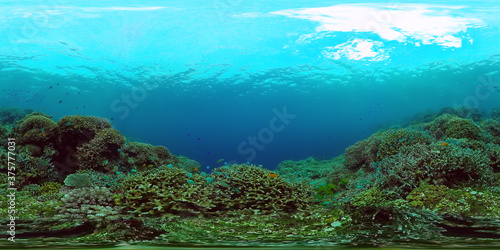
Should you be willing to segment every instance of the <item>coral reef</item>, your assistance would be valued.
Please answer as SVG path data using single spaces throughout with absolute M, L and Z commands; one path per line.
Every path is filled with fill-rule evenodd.
M 76 163 L 79 167 L 79 169 L 95 169 L 104 172 L 111 172 L 117 164 L 120 146 L 125 142 L 125 139 L 116 129 L 106 128 L 97 132 L 94 138 L 87 143 L 77 148 L 76 155 Z
M 142 143 L 136 142 L 127 142 L 122 145 L 120 155 L 120 159 L 122 159 L 122 165 L 125 169 L 129 170 L 135 167 L 142 169 L 147 169 L 153 167 L 157 167 L 163 165 L 173 164 L 177 163 L 176 157 L 172 156 L 169 151 L 165 147 L 161 146 L 153 146 L 149 144 Z
M 360 168 L 369 169 L 372 162 L 376 162 L 380 159 L 377 155 L 378 149 L 382 141 L 381 133 L 372 135 L 369 139 L 362 140 L 351 146 L 346 149 L 345 154 L 345 164 L 348 169 L 352 170 L 356 170 Z
M 106 188 L 98 188 L 100 187 L 92 188 L 87 187 L 85 188 L 80 188 L 74 189 L 65 194 L 62 200 L 63 204 L 58 209 L 58 214 L 57 218 L 62 220 L 91 221 L 96 221 L 101 220 L 104 218 L 110 219 L 114 216 L 118 214 L 119 209 L 114 206 L 113 199 L 113 194 Z
M 431 142 L 430 136 L 424 132 L 416 130 L 404 129 L 398 129 L 392 130 L 393 129 L 385 131 L 381 134 L 382 141 L 377 152 L 380 160 L 384 158 L 392 155 L 397 154 L 402 147 L 411 145 L 420 144 L 427 144 Z
M 56 182 L 47 182 L 45 183 L 41 186 L 39 191 L 41 195 L 49 194 L 51 193 L 55 193 L 59 192 L 59 191 L 62 187 L 62 185 Z
M 492 109 L 490 113 L 490 116 L 491 118 L 496 120 L 500 122 L 500 107 L 496 107 Z
M 480 131 L 479 127 L 474 124 L 472 120 L 455 117 L 450 119 L 444 124 L 445 132 L 445 136 L 449 138 L 465 138 L 469 139 L 476 140 L 480 139 Z
M 16 123 L 12 132 L 14 134 L 10 137 L 15 137 L 18 144 L 32 144 L 43 147 L 48 143 L 52 143 L 55 139 L 57 133 L 56 128 L 56 123 L 51 120 L 51 117 L 42 113 L 35 112 L 28 115 Z
M 33 112 L 33 110 L 29 109 L 24 109 L 9 107 L 1 107 L 0 110 L 0 125 L 6 125 L 13 124 L 27 115 Z
M 186 157 L 172 155 L 166 147 L 136 142 L 129 142 L 103 118 L 67 115 L 56 123 L 43 113 L 32 113 L 22 118 L 18 116 L 6 118 L 9 123 L 0 128 L 0 136 L 12 135 L 20 138 L 17 149 L 17 169 L 16 182 L 19 188 L 16 197 L 17 215 L 24 223 L 43 224 L 45 220 L 47 230 L 65 230 L 81 223 L 91 225 L 90 234 L 77 238 L 82 241 L 114 242 L 118 240 L 161 240 L 168 242 L 208 243 L 219 244 L 221 240 L 249 242 L 326 239 L 359 244 L 376 244 L 391 240 L 403 242 L 417 238 L 436 242 L 446 237 L 442 233 L 449 217 L 455 216 L 468 221 L 476 217 L 496 218 L 500 216 L 500 122 L 492 115 L 491 119 L 480 120 L 482 115 L 477 109 L 447 108 L 435 113 L 429 111 L 419 116 L 419 122 L 404 128 L 383 129 L 347 148 L 345 154 L 329 160 L 306 159 L 299 161 L 283 161 L 274 172 L 253 164 L 226 165 L 213 169 L 210 174 L 201 171 L 199 163 Z M 0 202 L 8 203 L 7 175 L 0 173 Z M 0 161 L 6 162 L 6 150 L 0 147 Z M 57 164 L 66 164 L 70 169 L 66 172 L 60 172 Z M 4 206 L 0 211 L 6 217 L 8 213 Z
M 258 210 L 262 213 L 268 213 L 276 211 L 291 212 L 306 209 L 311 203 L 313 190 L 310 186 L 297 183 L 291 183 L 266 169 L 252 165 L 237 165 L 225 166 L 214 169 L 210 177 L 214 180 L 212 184 L 215 190 L 213 200 L 216 208 L 211 211 L 242 210 Z
M 211 189 L 207 187 L 205 179 L 201 175 L 193 174 L 189 176 L 188 172 L 176 167 L 162 167 L 157 169 L 148 170 L 126 177 L 121 186 L 122 192 L 115 197 L 116 204 L 123 207 L 124 211 L 138 215 L 169 214 L 194 215 L 206 211 L 212 207 L 212 201 L 206 198 L 211 194 Z
M 484 152 L 478 150 L 466 149 L 453 144 L 443 146 L 439 143 L 435 143 L 430 145 L 417 144 L 411 146 L 403 147 L 398 154 L 383 160 L 377 165 L 379 177 L 377 181 L 378 186 L 387 190 L 393 190 L 397 193 L 403 196 L 418 186 L 420 182 L 427 179 L 431 180 L 433 185 L 444 185 L 450 187 L 460 185 L 479 186 L 489 184 L 492 180 L 492 171 L 489 165 L 489 160 L 487 156 Z
M 75 173 L 77 174 L 72 174 L 68 175 L 64 181 L 64 184 L 67 186 L 77 188 L 90 187 L 91 185 L 90 178 L 89 174 L 81 173 Z
M 343 169 L 343 157 L 337 157 L 331 160 L 327 160 L 319 161 L 311 157 L 300 161 L 291 161 L 289 160 L 281 162 L 276 169 L 276 173 L 280 175 L 284 179 L 291 182 L 301 182 L 309 184 L 315 186 L 321 185 L 325 185 L 328 181 L 328 175 L 332 169 L 342 167 Z

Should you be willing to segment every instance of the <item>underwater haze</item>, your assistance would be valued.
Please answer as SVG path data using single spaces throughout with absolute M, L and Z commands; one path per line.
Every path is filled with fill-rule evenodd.
M 429 205 L 415 196 L 441 191 L 453 195 L 442 199 L 456 200 L 464 192 L 484 193 L 484 200 L 500 198 L 500 1 L 40 0 L 40 1 L 0 1 L 0 138 L 15 136 L 28 173 L 19 183 L 19 189 L 33 184 L 46 191 L 28 191 L 43 196 L 41 205 L 52 199 L 54 206 L 62 198 L 65 205 L 71 191 L 77 197 L 78 188 L 109 188 L 111 193 L 101 194 L 122 212 L 111 211 L 109 214 L 161 215 L 167 221 L 173 216 L 211 215 L 223 211 L 269 211 L 254 204 L 244 205 L 236 198 L 247 190 L 238 184 L 252 181 L 284 191 L 261 191 L 271 196 L 285 195 L 290 187 L 291 201 L 280 197 L 272 211 L 313 211 L 311 206 L 335 207 L 335 215 L 327 214 L 322 222 L 330 227 L 325 229 L 308 228 L 299 246 L 315 241 L 381 245 L 385 241 L 327 240 L 326 234 L 357 220 L 361 195 L 412 204 L 400 218 L 378 206 L 372 220 L 402 218 L 412 213 L 420 216 L 417 220 L 434 217 L 426 215 Z M 149 240 L 160 235 L 169 243 L 230 242 L 231 235 L 216 235 L 216 240 L 186 234 L 164 236 L 180 229 L 165 225 L 198 226 L 203 224 L 179 219 L 179 224 L 166 223 L 161 227 L 139 220 L 153 230 L 137 229 L 145 234 L 124 239 Z M 488 206 L 499 210 L 458 213 L 452 205 L 432 205 L 443 214 L 456 213 L 490 229 L 498 228 L 498 221 L 475 221 L 475 215 L 490 219 L 500 215 L 500 202 Z M 167 193 L 160 185 L 163 180 L 183 180 L 179 197 L 192 191 L 193 195 L 175 202 L 160 203 L 157 194 Z M 426 169 L 389 170 L 396 166 L 413 166 L 408 160 L 426 156 L 412 154 L 428 152 L 467 160 L 453 161 L 423 160 Z M 446 226 L 438 226 L 463 245 L 478 235 L 455 234 Z M 68 184 L 68 176 L 83 174 L 89 176 L 91 184 Z M 159 191 L 130 198 L 158 181 Z M 265 242 L 293 242 L 291 232 Z M 71 171 L 55 170 L 61 161 L 73 161 Z M 207 203 L 186 205 L 197 194 Z M 101 224 L 82 219 L 82 227 L 90 225 L 103 230 Z M 387 180 L 404 172 L 418 173 L 411 177 Z M 310 198 L 296 190 L 311 190 L 311 203 L 301 204 Z M 498 230 L 479 239 L 499 239 Z M 477 183 L 490 183 L 495 189 L 480 189 Z M 43 232 L 71 227 L 65 226 L 43 227 Z M 431 227 L 412 228 L 413 232 L 431 232 Z M 244 221 L 225 222 L 220 227 L 244 224 Z M 346 232 L 364 232 L 362 227 L 350 227 Z M 245 220 L 271 223 L 272 218 Z M 244 182 L 223 180 L 221 178 L 244 178 Z M 397 242 L 411 241 L 412 236 L 398 238 Z M 188 174 L 184 181 L 177 164 Z M 76 207 L 48 210 L 49 214 Z M 54 167 L 41 171 L 37 164 Z M 446 166 L 463 166 L 464 172 Z M 241 236 L 235 245 L 250 239 Z M 254 175 L 267 177 L 261 182 Z M 97 238 L 86 238 L 86 242 L 97 241 Z M 320 236 L 310 232 L 325 232 Z

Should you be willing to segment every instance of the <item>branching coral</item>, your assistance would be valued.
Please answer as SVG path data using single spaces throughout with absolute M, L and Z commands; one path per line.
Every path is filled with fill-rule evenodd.
M 212 202 L 208 197 L 213 191 L 207 187 L 205 179 L 201 175 L 191 174 L 177 167 L 162 167 L 162 168 L 140 172 L 138 174 L 127 177 L 122 184 L 122 192 L 117 196 L 115 201 L 119 205 L 124 207 L 124 210 L 137 215 L 154 214 L 169 214 L 194 215 L 206 211 L 212 207 Z
M 122 145 L 121 149 L 120 157 L 122 160 L 122 165 L 127 169 L 132 169 L 135 167 L 142 168 L 150 166 L 159 166 L 164 165 L 173 164 L 177 163 L 176 157 L 172 156 L 166 148 L 162 146 L 154 146 L 149 144 L 134 142 L 127 142 Z
M 268 170 L 257 166 L 244 164 L 242 165 L 236 165 L 226 166 L 214 169 L 210 177 L 215 181 L 213 183 L 215 191 L 212 198 L 216 207 L 210 211 L 241 210 L 245 209 L 254 210 L 258 210 L 263 213 L 267 213 L 275 211 L 293 212 L 299 210 L 306 209 L 307 205 L 311 204 L 313 191 L 311 187 L 296 183 L 290 183 Z
M 443 114 L 432 121 L 423 125 L 424 129 L 428 131 L 433 137 L 439 140 L 440 139 L 445 135 L 446 130 L 445 125 L 449 120 L 453 119 L 453 115 L 447 114 Z
M 113 170 L 114 165 L 111 160 L 118 159 L 119 152 L 118 150 L 123 142 L 124 144 L 125 139 L 118 131 L 114 129 L 106 128 L 98 131 L 94 138 L 90 141 L 82 146 L 77 148 L 76 159 L 80 169 L 97 169 L 104 172 L 108 172 Z
M 63 205 L 58 209 L 59 213 L 58 218 L 64 220 L 100 220 L 105 217 L 109 218 L 110 217 L 118 214 L 119 210 L 113 205 L 113 194 L 106 188 L 78 188 L 70 191 L 62 197 Z
M 62 185 L 56 182 L 45 182 L 47 183 L 43 183 L 43 184 L 40 188 L 39 192 L 43 195 L 53 193 L 57 193 L 61 189 Z
M 311 157 L 300 161 L 291 161 L 289 160 L 281 162 L 277 168 L 276 171 L 281 177 L 291 182 L 302 182 L 307 183 L 313 185 L 323 185 L 327 183 L 327 178 L 330 172 L 344 167 L 343 162 L 345 161 L 343 157 L 339 157 L 329 160 L 319 161 Z
M 445 132 L 446 137 L 451 138 L 465 138 L 469 139 L 476 140 L 480 139 L 480 129 L 476 126 L 472 120 L 455 117 L 449 120 L 444 124 Z
M 77 188 L 90 187 L 91 185 L 90 178 L 88 174 L 82 174 L 78 173 L 76 174 L 72 174 L 68 175 L 64 181 L 65 185 L 71 187 Z
M 380 173 L 377 183 L 381 188 L 387 189 L 391 189 L 402 195 L 406 194 L 418 186 L 421 181 L 428 179 L 435 185 L 445 185 L 449 187 L 453 187 L 459 185 L 479 186 L 487 184 L 492 180 L 492 173 L 487 155 L 479 150 L 465 149 L 454 144 L 450 144 L 446 146 L 437 143 L 429 145 L 418 144 L 402 148 L 398 154 L 384 159 L 378 166 Z
M 50 116 L 45 115 L 41 113 L 32 113 L 16 123 L 15 129 L 13 131 L 15 138 L 16 136 L 18 144 L 34 144 L 42 147 L 49 143 L 53 143 L 54 140 L 57 133 L 56 128 L 56 123 L 52 121 Z
M 353 145 L 347 148 L 345 152 L 345 165 L 348 169 L 355 170 L 360 169 L 358 168 L 362 167 L 368 170 L 372 162 L 376 162 L 380 159 L 377 155 L 379 147 L 382 142 L 382 138 L 380 133 L 372 135 L 369 139 L 362 140 Z
M 427 144 L 431 142 L 431 139 L 429 135 L 421 131 L 415 130 L 405 129 L 401 129 L 391 130 L 393 129 L 385 131 L 381 134 L 382 138 L 383 138 L 378 151 L 378 158 L 381 159 L 398 153 L 401 147 L 418 144 Z

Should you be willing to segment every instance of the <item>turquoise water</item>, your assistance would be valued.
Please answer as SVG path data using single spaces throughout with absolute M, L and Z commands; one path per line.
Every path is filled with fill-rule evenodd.
M 500 6 L 498 1 L 434 1 L 430 2 L 328 1 L 272 1 L 252 0 L 164 1 L 84 1 L 43 0 L 39 1 L 4 1 L 0 3 L 0 106 L 31 109 L 51 115 L 54 122 L 67 115 L 103 116 L 129 140 L 165 146 L 175 155 L 183 155 L 199 162 L 203 171 L 210 173 L 213 168 L 223 163 L 253 163 L 273 171 L 283 160 L 299 160 L 311 157 L 320 160 L 330 159 L 344 153 L 347 147 L 370 136 L 381 128 L 396 127 L 415 122 L 415 115 L 430 109 L 436 111 L 444 107 L 469 107 L 487 113 L 500 104 Z
M 167 146 L 173 153 L 186 155 L 209 167 L 222 157 L 226 161 L 259 163 L 273 168 L 283 159 L 300 159 L 310 156 L 330 158 L 343 152 L 346 147 L 374 132 L 379 124 L 397 124 L 418 112 L 449 106 L 467 105 L 486 110 L 497 105 L 500 92 L 490 90 L 499 83 L 499 34 L 498 1 L 442 3 L 383 3 L 340 1 L 247 1 L 231 0 L 195 1 L 92 1 L 47 1 L 34 4 L 26 0 L 2 4 L 0 55 L 2 91 L 1 100 L 3 105 L 41 109 L 58 119 L 64 115 L 83 114 L 114 118 L 115 127 L 127 135 L 142 141 Z M 285 109 L 296 117 L 282 130 L 260 144 L 266 148 L 247 145 L 238 150 L 238 146 L 267 127 L 275 109 Z M 9 96 L 14 90 L 31 89 L 30 93 Z M 476 97 L 476 89 L 484 84 L 491 87 L 485 89 Z

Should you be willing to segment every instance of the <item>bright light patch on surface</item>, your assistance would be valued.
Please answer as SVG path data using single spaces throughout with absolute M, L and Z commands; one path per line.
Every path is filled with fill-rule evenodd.
M 384 47 L 382 42 L 360 39 L 354 39 L 350 41 L 333 47 L 327 47 L 322 53 L 325 57 L 330 59 L 337 60 L 343 58 L 347 58 L 353 60 L 359 60 L 366 59 L 372 61 L 381 61 L 388 58 L 387 54 L 385 52 L 381 47 Z
M 370 4 L 366 5 L 356 4 L 347 4 L 328 7 L 283 10 L 270 13 L 289 17 L 310 20 L 320 24 L 316 29 L 317 32 L 370 32 L 377 33 L 383 40 L 405 42 L 417 44 L 435 44 L 440 46 L 458 48 L 462 46 L 463 33 L 467 32 L 467 28 L 480 26 L 484 23 L 479 19 L 475 18 L 457 16 L 457 12 L 466 7 L 458 6 L 449 6 L 418 4 L 406 4 L 388 5 Z

